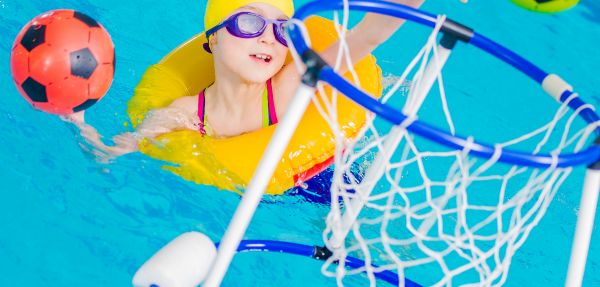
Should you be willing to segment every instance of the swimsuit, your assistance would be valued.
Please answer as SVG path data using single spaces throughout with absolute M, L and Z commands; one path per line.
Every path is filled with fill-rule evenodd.
M 266 84 L 266 87 L 263 92 L 262 109 L 262 126 L 263 128 L 277 123 L 278 122 L 274 103 L 271 79 L 269 79 Z M 200 92 L 198 100 L 198 116 L 200 121 L 199 126 L 199 132 L 204 135 L 206 135 L 206 124 L 205 101 L 205 89 Z

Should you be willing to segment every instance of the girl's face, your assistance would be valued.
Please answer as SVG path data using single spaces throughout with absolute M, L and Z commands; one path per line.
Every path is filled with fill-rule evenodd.
M 285 62 L 288 49 L 276 39 L 273 29 L 273 24 L 268 24 L 261 36 L 254 38 L 240 38 L 232 35 L 224 28 L 221 29 L 211 37 L 211 49 L 213 52 L 217 69 L 223 68 L 240 76 L 243 80 L 254 83 L 263 83 L 280 71 Z M 251 12 L 262 16 L 267 19 L 278 20 L 283 20 L 288 18 L 282 11 L 270 5 L 262 3 L 253 3 L 235 10 L 231 15 L 241 12 Z

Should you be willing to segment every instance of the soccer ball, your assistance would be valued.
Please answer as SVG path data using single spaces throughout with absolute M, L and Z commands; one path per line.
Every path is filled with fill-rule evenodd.
M 31 20 L 19 33 L 13 45 L 10 59 L 12 76 L 18 90 L 23 96 L 34 108 L 54 114 L 64 115 L 83 110 L 93 105 L 106 93 L 110 86 L 114 77 L 115 61 L 114 46 L 109 34 L 100 24 L 90 17 L 82 13 L 71 10 L 53 10 L 40 15 Z
M 512 0 L 513 3 L 526 9 L 533 11 L 547 13 L 554 13 L 563 11 L 573 7 L 578 4 L 579 0 Z

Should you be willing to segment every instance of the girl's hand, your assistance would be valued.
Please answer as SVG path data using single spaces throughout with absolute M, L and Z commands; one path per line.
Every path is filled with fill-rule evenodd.
M 134 152 L 138 150 L 139 138 L 133 133 L 124 133 L 113 137 L 113 141 L 116 145 L 108 147 L 112 154 L 118 156 L 129 153 Z
M 138 150 L 138 140 L 133 133 L 126 133 L 113 137 L 114 146 L 108 146 L 102 141 L 102 137 L 94 127 L 86 123 L 84 117 L 85 116 L 84 111 L 79 112 L 68 115 L 61 116 L 62 119 L 73 124 L 77 127 L 82 138 L 90 145 L 89 152 L 95 155 L 95 156 L 99 162 L 107 162 L 111 159 L 129 153 L 134 152 Z
M 61 119 L 65 121 L 70 122 L 78 126 L 85 124 L 85 111 L 81 111 L 72 114 L 60 116 Z

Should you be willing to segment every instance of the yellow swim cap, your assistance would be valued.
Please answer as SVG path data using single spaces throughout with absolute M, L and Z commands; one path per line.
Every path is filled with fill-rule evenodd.
M 263 3 L 271 5 L 279 9 L 288 17 L 292 17 L 294 10 L 293 0 L 208 0 L 205 13 L 205 31 L 217 25 L 235 10 L 243 6 L 253 3 Z

